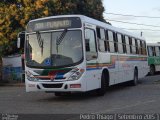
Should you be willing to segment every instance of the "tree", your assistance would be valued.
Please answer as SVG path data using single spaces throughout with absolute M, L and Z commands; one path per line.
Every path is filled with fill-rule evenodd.
M 47 8 L 47 7 L 45 4 L 49 1 L 47 0 L 29 0 L 31 1 L 25 0 L 10 0 L 8 1 L 6 0 L 0 3 L 0 41 L 0 43 L 1 47 L 2 45 L 0 52 L 1 50 L 1 54 L 5 55 L 7 54 L 11 54 L 15 52 L 16 52 L 16 42 L 17 36 L 20 31 L 24 30 L 27 23 L 30 19 L 34 19 L 40 17 L 48 16 L 47 12 L 45 12 Z
M 49 9 L 47 10 L 49 10 L 49 14 L 50 16 L 53 15 L 71 14 L 79 14 L 86 15 L 86 16 L 94 18 L 99 20 L 104 21 L 103 16 L 104 8 L 102 4 L 102 1 L 100 0 L 62 0 L 64 1 L 60 0 L 49 0 L 47 5 Z
M 66 14 L 80 14 L 88 16 L 99 20 L 104 21 L 103 16 L 104 8 L 101 0 L 2 0 L 0 3 L 0 45 L 2 46 L 3 50 L 1 50 L 3 54 L 11 54 L 15 52 L 16 52 L 16 41 L 18 32 L 25 30 L 25 26 L 26 26 L 29 20 L 43 17 L 50 16 Z M 4 53 L 4 51 L 6 52 L 8 53 Z

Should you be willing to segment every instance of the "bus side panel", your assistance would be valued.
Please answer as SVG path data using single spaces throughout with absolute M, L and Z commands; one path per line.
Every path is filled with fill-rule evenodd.
M 87 91 L 88 91 L 100 88 L 100 87 L 101 73 L 100 75 L 101 71 L 101 70 L 96 69 L 98 70 L 94 69 L 96 70 L 92 69 L 94 70 L 87 69 L 86 73 L 84 77 L 85 81 L 86 79 Z
M 160 71 L 160 65 L 155 65 L 155 69 L 156 71 Z
M 101 70 L 98 65 L 97 60 L 98 59 L 96 59 L 92 60 L 86 61 L 86 73 L 84 77 L 84 78 L 86 81 L 86 87 L 87 91 L 97 89 L 100 87 L 101 74 Z
M 127 81 L 130 79 L 132 79 L 133 71 L 132 67 L 131 67 L 130 63 L 129 63 L 126 61 L 120 61 L 118 62 L 119 64 L 119 75 L 121 76 L 120 80 L 116 81 L 116 83 L 119 83 Z M 120 59 L 119 58 L 119 60 L 120 60 Z
M 137 67 L 139 62 L 135 61 L 129 61 L 129 56 L 120 56 L 119 59 L 119 70 L 122 74 L 124 76 L 122 80 L 121 81 L 121 82 L 125 82 L 133 79 L 134 75 L 134 70 L 136 65 Z
M 138 75 L 139 78 L 142 78 L 146 76 L 149 72 L 149 68 L 147 60 L 146 61 L 142 61 L 139 66 L 142 68 L 137 67 L 139 68 L 138 71 L 139 74 Z M 147 59 L 147 58 L 146 57 L 146 59 Z
M 118 71 L 119 67 L 118 69 L 117 55 L 115 54 L 109 53 L 99 52 L 98 60 L 99 62 L 99 67 L 103 69 L 101 70 L 106 69 L 109 71 L 109 85 L 111 85 L 115 84 L 115 81 L 119 80 L 119 76 L 120 78 Z

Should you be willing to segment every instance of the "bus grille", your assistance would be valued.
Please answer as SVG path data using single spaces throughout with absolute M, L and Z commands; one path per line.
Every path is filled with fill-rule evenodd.
M 61 88 L 63 84 L 43 84 L 41 85 L 45 88 Z

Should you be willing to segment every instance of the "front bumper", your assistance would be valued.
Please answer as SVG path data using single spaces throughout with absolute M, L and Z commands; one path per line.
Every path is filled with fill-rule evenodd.
M 76 81 L 72 81 L 58 82 L 40 82 L 26 81 L 26 92 L 42 91 L 51 92 L 82 92 L 86 91 L 86 85 L 85 83 L 78 80 L 74 80 Z

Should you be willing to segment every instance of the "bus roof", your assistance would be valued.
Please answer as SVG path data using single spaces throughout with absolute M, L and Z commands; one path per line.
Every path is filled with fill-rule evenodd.
M 160 43 L 147 43 L 147 46 L 160 46 Z
M 125 31 L 122 29 L 115 27 L 104 22 L 99 21 L 95 19 L 82 15 L 60 15 L 56 16 L 53 16 L 47 17 L 36 19 L 29 21 L 32 22 L 41 20 L 45 20 L 53 18 L 66 17 L 79 17 L 83 23 L 87 23 L 99 26 L 99 27 L 106 28 L 115 32 L 122 33 L 129 36 L 134 37 L 138 39 L 145 40 L 144 37 L 139 36 L 129 32 Z

